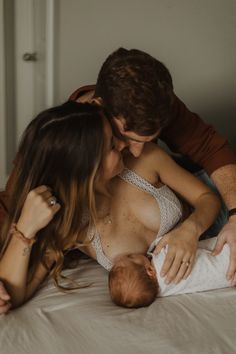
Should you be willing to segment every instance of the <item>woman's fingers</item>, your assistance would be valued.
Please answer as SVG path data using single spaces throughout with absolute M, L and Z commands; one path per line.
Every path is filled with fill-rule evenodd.
M 192 270 L 193 266 L 193 262 L 191 259 L 187 261 L 182 261 L 180 266 L 179 271 L 176 276 L 174 280 L 175 285 L 176 284 L 179 283 L 182 279 L 186 279 L 188 277 Z
M 156 255 L 161 252 L 162 248 L 166 246 L 167 242 L 166 238 L 164 236 L 159 242 L 158 240 L 157 246 L 156 244 L 154 251 L 153 249 L 153 254 Z
M 187 279 L 191 272 L 193 268 L 194 262 L 193 260 L 191 263 L 190 261 L 190 266 L 187 268 L 186 273 L 185 273 L 183 278 L 184 280 Z
M 43 193 L 47 191 L 52 191 L 51 187 L 44 185 L 40 185 L 42 186 L 39 186 L 32 190 L 36 193 L 39 194 Z
M 190 273 L 192 269 L 192 256 L 191 258 L 189 254 L 184 254 L 184 256 L 181 252 L 181 254 L 173 254 L 172 257 L 172 261 L 171 265 L 168 270 L 165 274 L 166 278 L 165 277 L 165 282 L 168 284 L 172 282 L 177 283 L 182 280 L 185 276 L 187 277 Z
M 10 300 L 10 295 L 8 294 L 2 281 L 0 281 L 0 300 L 2 300 L 6 301 Z
M 58 212 L 61 207 L 62 206 L 58 203 L 57 203 L 51 207 L 55 215 L 57 212 Z
M 180 270 L 181 266 L 181 259 L 179 257 L 175 257 L 173 262 L 168 272 L 167 272 L 165 281 L 167 284 L 172 282 L 175 278 L 177 274 Z
M 0 305 L 0 316 L 2 314 L 6 314 L 9 310 L 11 308 L 11 304 L 9 303 L 5 303 L 4 305 Z
M 164 262 L 162 266 L 161 271 L 160 273 L 161 277 L 165 277 L 170 270 L 172 266 L 172 264 L 175 258 L 175 253 L 172 253 L 170 250 L 166 255 Z
M 5 288 L 3 283 L 0 280 L 0 314 L 2 314 L 7 313 L 11 306 L 10 300 L 10 296 L 7 292 Z

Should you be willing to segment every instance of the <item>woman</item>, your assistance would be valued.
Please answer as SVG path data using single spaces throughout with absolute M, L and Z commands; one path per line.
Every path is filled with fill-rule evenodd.
M 12 306 L 17 306 L 29 299 L 50 270 L 57 285 L 63 263 L 64 251 L 73 248 L 84 241 L 82 219 L 86 212 L 89 216 L 87 223 L 94 223 L 95 217 L 95 205 L 94 186 L 98 177 L 101 173 L 101 165 L 104 135 L 103 128 L 105 118 L 101 109 L 87 104 L 81 105 L 74 102 L 69 102 L 63 105 L 45 111 L 38 115 L 30 124 L 25 132 L 17 154 L 13 186 L 12 197 L 8 219 L 3 228 L 1 238 L 0 278 L 4 283 L 11 296 Z M 114 137 L 114 143 L 117 149 L 107 154 L 107 159 L 111 157 L 115 164 L 114 168 L 107 172 L 106 178 L 111 178 L 122 170 L 123 166 L 117 142 Z
M 105 269 L 110 270 L 116 257 L 122 254 L 137 253 L 143 254 L 154 249 L 155 254 L 168 244 L 168 252 L 161 273 L 162 277 L 168 273 L 165 282 L 178 282 L 189 275 L 193 266 L 199 237 L 206 231 L 215 219 L 219 211 L 220 205 L 218 198 L 210 189 L 199 180 L 178 166 L 164 151 L 154 144 L 146 143 L 140 158 L 135 158 L 129 154 L 124 157 L 125 168 L 118 176 L 107 182 L 107 189 L 110 193 L 97 193 L 97 200 L 99 200 L 98 218 L 95 226 L 90 227 L 87 238 L 88 244 L 81 247 L 84 252 L 98 261 Z M 107 127 L 105 141 L 109 141 L 112 136 L 111 127 Z M 182 203 L 172 191 L 173 190 L 183 199 Z M 156 244 L 156 237 L 163 238 Z M 192 206 L 191 211 L 188 205 Z
M 30 298 L 49 272 L 58 287 L 65 251 L 78 248 L 109 269 L 114 258 L 118 255 L 125 252 L 145 253 L 156 236 L 165 234 L 165 242 L 171 245 L 172 263 L 180 263 L 176 281 L 190 273 L 196 252 L 198 238 L 210 225 L 216 217 L 219 207 L 218 199 L 207 187 L 179 167 L 159 148 L 151 144 L 147 144 L 141 157 L 137 159 L 127 155 L 125 159 L 125 170 L 120 152 L 125 144 L 114 137 L 109 123 L 102 109 L 91 105 L 69 102 L 61 106 L 50 109 L 42 113 L 31 122 L 24 135 L 18 152 L 14 185 L 9 216 L 2 233 L 2 256 L 0 262 L 0 277 L 4 282 L 10 294 L 13 306 L 19 306 Z M 174 232 L 167 234 L 184 217 L 181 202 L 163 183 L 169 186 L 184 198 L 193 206 L 194 210 L 187 219 L 177 226 L 182 232 L 182 236 L 174 237 Z M 193 237 L 189 237 L 188 232 L 197 224 Z

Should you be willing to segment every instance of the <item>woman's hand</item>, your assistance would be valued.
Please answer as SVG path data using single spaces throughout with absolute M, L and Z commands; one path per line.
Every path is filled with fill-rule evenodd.
M 27 196 L 19 219 L 17 223 L 17 228 L 23 233 L 25 237 L 30 239 L 34 237 L 38 231 L 45 227 L 53 218 L 60 208 L 60 205 L 52 195 L 51 189 L 49 187 L 42 185 L 29 192 Z
M 0 281 L 0 315 L 3 314 L 7 313 L 11 307 L 10 299 L 10 295 L 7 292 L 2 281 Z
M 165 281 L 167 284 L 172 282 L 176 284 L 182 280 L 187 278 L 191 272 L 193 267 L 197 248 L 198 243 L 198 239 L 185 230 L 180 227 L 178 227 L 173 230 L 165 235 L 158 243 L 153 253 L 158 254 L 162 248 L 168 246 L 166 256 L 160 274 L 162 277 L 166 277 Z

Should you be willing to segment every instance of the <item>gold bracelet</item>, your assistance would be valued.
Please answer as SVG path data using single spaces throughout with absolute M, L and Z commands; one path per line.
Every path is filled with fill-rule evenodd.
M 16 223 L 12 223 L 9 233 L 14 236 L 18 238 L 24 242 L 28 247 L 31 247 L 36 241 L 36 239 L 34 238 L 30 239 L 26 237 L 25 236 L 21 231 L 17 229 Z

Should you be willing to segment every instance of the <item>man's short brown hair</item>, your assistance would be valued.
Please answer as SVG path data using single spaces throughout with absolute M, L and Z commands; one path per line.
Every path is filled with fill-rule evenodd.
M 173 96 L 173 85 L 171 76 L 165 65 L 150 55 L 146 53 L 136 49 L 127 50 L 123 48 L 120 48 L 107 57 L 99 73 L 96 85 L 95 96 L 102 98 L 104 106 L 114 118 L 124 117 L 126 121 L 125 130 L 130 130 L 140 135 L 153 135 L 161 128 L 165 127 L 170 122 L 170 108 Z

